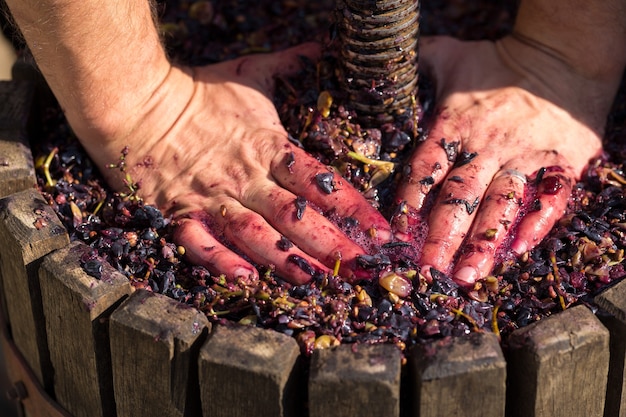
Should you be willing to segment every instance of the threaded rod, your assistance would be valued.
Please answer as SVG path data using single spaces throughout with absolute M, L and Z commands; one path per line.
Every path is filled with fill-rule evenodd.
M 418 62 L 419 0 L 339 0 L 338 8 L 339 34 L 341 42 L 341 56 L 344 85 L 352 106 L 367 116 L 379 118 L 384 115 L 392 115 L 396 112 L 411 107 L 417 94 Z

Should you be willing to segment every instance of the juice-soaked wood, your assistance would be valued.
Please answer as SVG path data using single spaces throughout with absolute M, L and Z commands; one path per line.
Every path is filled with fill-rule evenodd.
M 595 315 L 586 306 L 580 305 L 515 331 L 510 336 L 505 351 L 508 367 L 507 415 L 525 417 L 603 417 L 609 362 L 609 332 Z
M 0 197 L 4 197 L 17 192 L 34 188 L 36 184 L 36 178 L 33 160 L 28 141 L 27 127 L 33 95 L 33 84 L 26 82 L 18 82 L 0 81 Z
M 331 349 L 315 350 L 311 362 L 309 385 L 309 409 L 310 417 L 335 416 L 335 417 L 398 416 L 400 411 L 401 352 L 396 346 L 388 344 L 377 345 L 344 345 Z
M 75 417 L 107 417 L 115 414 L 115 400 L 113 394 L 111 360 L 109 344 L 108 319 L 113 310 L 132 292 L 128 279 L 105 262 L 100 280 L 88 275 L 81 266 L 81 257 L 93 249 L 80 242 L 74 242 L 67 247 L 56 251 L 46 256 L 40 268 L 41 288 L 43 308 L 46 319 L 46 328 L 51 361 L 54 368 L 54 389 L 57 401 Z
M 180 303 L 168 297 L 143 290 L 137 290 L 117 308 L 110 317 L 110 338 L 116 408 L 118 416 L 152 416 L 167 417 L 200 416 L 200 404 L 197 375 L 197 365 L 198 351 L 210 328 L 210 324 L 205 315 L 195 309 Z
M 57 249 L 63 248 L 69 244 L 69 238 L 65 229 L 51 207 L 47 204 L 38 191 L 32 189 L 10 195 L 0 200 L 0 269 L 3 280 L 3 293 L 6 299 L 6 304 L 12 339 L 39 380 L 48 392 L 52 392 L 52 372 L 45 328 L 45 318 L 42 306 L 40 282 L 38 273 L 42 257 Z
M 299 347 L 293 338 L 272 330 L 262 329 L 250 326 L 216 326 L 212 334 L 201 350 L 199 361 L 200 387 L 204 417 L 263 417 L 302 416 L 304 411 L 304 402 L 301 396 L 307 387 L 299 385 L 302 380 L 299 361 Z
M 410 397 L 412 401 L 410 415 L 424 417 L 450 416 L 463 417 L 503 417 L 505 408 L 506 388 L 506 363 L 497 337 L 491 333 L 474 333 L 465 336 L 443 339 L 416 346 L 411 350 L 408 357 Z

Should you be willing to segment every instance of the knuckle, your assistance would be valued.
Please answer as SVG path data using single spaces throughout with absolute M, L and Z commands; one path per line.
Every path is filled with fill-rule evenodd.
M 271 219 L 272 223 L 277 224 L 288 224 L 293 222 L 296 218 L 297 210 L 295 202 L 288 202 L 281 205 L 277 210 L 273 211 Z M 303 216 L 305 216 L 308 210 L 304 209 L 303 212 Z

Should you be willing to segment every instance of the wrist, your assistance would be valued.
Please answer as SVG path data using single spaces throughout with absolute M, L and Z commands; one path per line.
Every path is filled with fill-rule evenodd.
M 612 82 L 617 78 L 621 78 L 626 62 L 626 6 L 622 0 L 606 0 L 595 2 L 584 0 L 557 0 L 553 1 L 535 0 L 523 0 L 520 5 L 515 24 L 513 36 L 558 59 L 570 70 L 585 78 L 600 81 Z
M 516 36 L 507 36 L 496 43 L 498 54 L 504 64 L 520 76 L 519 86 L 527 90 L 535 96 L 548 100 L 567 112 L 573 117 L 586 125 L 601 137 L 604 131 L 606 120 L 621 80 L 621 75 L 605 73 L 601 76 L 594 77 L 586 76 L 559 57 Z
M 7 0 L 8 5 L 28 44 L 41 71 L 64 111 L 72 127 L 83 141 L 103 142 L 124 135 L 124 128 L 131 128 L 142 115 L 143 107 L 161 88 L 172 68 L 163 49 L 154 21 L 153 2 L 128 0 L 112 2 L 93 0 Z
M 72 126 L 83 145 L 94 161 L 101 168 L 117 161 L 122 150 L 127 146 L 130 152 L 127 160 L 130 166 L 143 163 L 142 159 L 148 156 L 136 153 L 137 149 L 152 149 L 162 139 L 176 130 L 181 121 L 181 116 L 188 107 L 195 91 L 195 85 L 191 69 L 168 65 L 168 72 L 152 89 L 143 88 L 138 96 L 128 95 L 129 101 L 120 106 L 126 109 L 126 115 L 118 109 L 93 117 L 93 125 L 88 125 L 83 122 L 78 123 L 85 129 L 81 131 Z

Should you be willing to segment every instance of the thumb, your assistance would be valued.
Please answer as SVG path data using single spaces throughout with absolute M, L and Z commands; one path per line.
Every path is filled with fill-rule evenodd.
M 315 63 L 319 60 L 322 51 L 321 44 L 314 42 L 308 42 L 280 51 L 270 54 L 265 55 L 265 59 L 266 71 L 274 76 L 279 75 L 294 75 L 304 67 L 308 63 L 306 59 Z
M 280 51 L 271 53 L 246 56 L 233 60 L 228 63 L 231 69 L 233 75 L 241 80 L 253 81 L 261 92 L 270 97 L 274 89 L 275 78 L 281 75 L 285 76 L 294 75 L 308 64 L 315 64 L 319 59 L 321 55 L 321 44 L 310 42 L 305 43 Z

